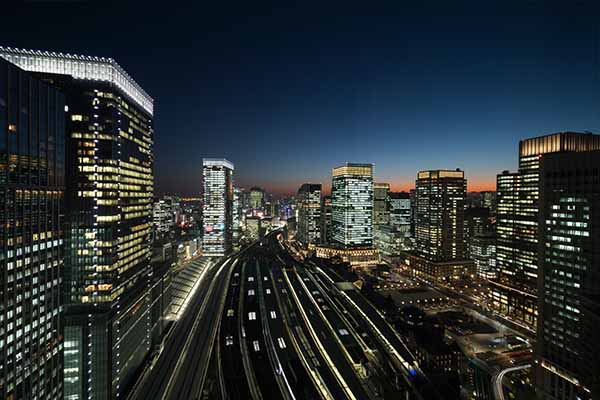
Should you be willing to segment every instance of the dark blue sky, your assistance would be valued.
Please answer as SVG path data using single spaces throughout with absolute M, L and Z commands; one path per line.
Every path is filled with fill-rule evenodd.
M 516 167 L 518 139 L 563 130 L 600 132 L 600 14 L 595 1 L 562 2 L 561 7 L 550 1 L 484 2 L 480 1 L 406 2 L 401 1 L 348 3 L 301 2 L 302 6 L 227 2 L 221 6 L 207 6 L 194 2 L 131 2 L 125 7 L 115 2 L 37 0 L 10 7 L 0 26 L 1 45 L 113 57 L 155 98 L 156 158 L 157 192 L 198 193 L 200 186 L 202 157 L 226 157 L 236 164 L 236 180 L 240 186 L 260 185 L 274 191 L 291 192 L 306 180 L 329 185 L 331 168 L 346 161 L 374 163 L 377 180 L 391 182 L 395 188 L 412 187 L 417 170 L 460 167 L 466 171 L 470 190 L 495 187 L 495 173 Z

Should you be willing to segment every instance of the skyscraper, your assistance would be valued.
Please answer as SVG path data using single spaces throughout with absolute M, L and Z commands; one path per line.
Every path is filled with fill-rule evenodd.
M 600 151 L 544 154 L 539 163 L 540 192 L 539 203 L 540 216 L 538 233 L 539 301 L 535 362 L 538 398 L 551 400 L 594 399 L 600 396 L 600 346 L 597 333 L 600 305 Z
M 175 211 L 172 203 L 169 198 L 162 198 L 162 199 L 155 201 L 153 205 L 153 222 L 154 228 L 157 237 L 167 235 L 175 223 Z
M 242 203 L 241 192 L 239 188 L 235 187 L 233 189 L 232 212 L 232 235 L 233 245 L 237 246 L 239 239 L 241 235 L 241 227 L 243 214 L 242 210 Z
M 262 209 L 264 205 L 265 199 L 265 194 L 263 189 L 258 187 L 253 187 L 250 189 L 249 196 L 249 202 L 250 208 L 255 209 Z
M 555 153 L 588 151 L 600 149 L 600 136 L 584 133 L 562 132 L 554 134 L 523 140 L 519 143 L 519 171 L 511 173 L 506 171 L 497 176 L 497 216 L 496 220 L 497 242 L 496 250 L 498 278 L 490 281 L 489 304 L 491 308 L 512 318 L 534 329 L 536 325 L 537 311 L 538 247 L 539 193 L 539 167 L 541 158 L 547 154 Z
M 308 246 L 318 244 L 320 239 L 320 230 L 321 226 L 320 222 L 321 212 L 321 184 L 316 184 L 304 183 L 299 189 L 297 195 L 297 208 L 298 212 L 297 229 L 297 238 L 304 246 Z
M 64 239 L 63 222 L 65 186 L 65 101 L 63 93 L 43 83 L 29 73 L 0 58 L 0 272 L 0 395 L 2 399 L 63 399 L 63 372 L 62 353 L 63 345 L 60 288 L 63 279 L 64 257 Z
M 347 163 L 339 167 L 333 169 L 331 203 L 331 228 L 326 237 L 329 241 L 326 245 L 316 246 L 316 256 L 325 258 L 338 257 L 354 266 L 368 266 L 376 264 L 379 260 L 379 253 L 373 245 L 373 164 L 365 164 Z
M 321 231 L 320 233 L 321 237 L 320 244 L 329 244 L 331 241 L 332 217 L 332 207 L 331 196 L 323 196 L 322 200 L 321 209 Z
M 464 205 L 466 194 L 466 181 L 463 171 L 456 170 L 419 171 L 416 183 L 416 248 L 423 257 L 429 260 L 434 261 L 462 260 L 465 256 L 464 227 Z
M 411 219 L 411 202 L 409 193 L 405 192 L 389 192 L 390 224 L 391 226 L 405 237 L 410 237 Z
M 332 188 L 332 236 L 333 242 L 344 248 L 372 247 L 373 241 L 373 164 L 366 164 L 347 163 L 342 166 L 333 169 Z
M 475 267 L 473 263 L 466 260 L 466 252 L 464 236 L 464 226 L 466 190 L 467 183 L 462 170 L 440 170 L 422 171 L 418 173 L 416 183 L 416 251 L 410 260 L 412 272 L 418 276 L 436 280 L 446 280 L 456 278 L 465 278 L 475 274 Z
M 232 248 L 233 200 L 233 177 L 234 165 L 230 162 L 224 159 L 212 159 L 204 158 L 203 163 L 203 248 L 204 255 L 217 257 L 224 256 L 230 253 Z
M 66 209 L 66 252 L 63 297 L 65 303 L 64 390 L 65 399 L 109 399 L 122 395 L 130 386 L 150 350 L 151 342 L 150 284 L 151 268 L 150 264 L 151 248 L 153 179 L 153 100 L 113 59 L 36 51 L 0 48 L 0 55 L 24 69 L 36 72 L 38 77 L 62 90 L 66 97 Z
M 373 191 L 374 195 L 373 208 L 373 224 L 375 228 L 380 225 L 388 225 L 390 222 L 389 199 L 390 185 L 387 183 L 374 183 L 374 187 Z

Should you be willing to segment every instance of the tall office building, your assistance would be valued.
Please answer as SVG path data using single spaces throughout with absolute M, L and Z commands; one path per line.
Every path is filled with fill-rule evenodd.
M 320 239 L 320 230 L 321 226 L 320 222 L 321 214 L 321 184 L 316 184 L 304 183 L 299 189 L 297 195 L 297 208 L 298 212 L 297 227 L 297 232 L 296 237 L 304 246 L 308 246 L 318 244 Z
M 131 385 L 151 348 L 150 278 L 153 178 L 153 100 L 113 59 L 36 51 L 0 48 L 0 56 L 29 71 L 48 83 L 60 88 L 65 94 L 66 126 L 66 159 L 65 226 L 66 250 L 63 298 L 65 303 L 64 352 L 64 399 L 107 399 L 122 396 Z
M 233 177 L 234 165 L 230 162 L 224 159 L 210 159 L 204 158 L 203 163 L 203 251 L 204 255 L 218 257 L 227 255 L 231 252 L 232 246 L 233 200 Z
M 366 164 L 347 163 L 342 166 L 333 169 L 332 188 L 332 238 L 333 242 L 343 248 L 371 247 L 373 243 L 373 164 Z
M 169 198 L 162 198 L 162 199 L 155 201 L 153 205 L 153 224 L 155 232 L 157 237 L 167 235 L 175 224 L 175 211 L 172 203 Z
M 64 264 L 64 237 L 63 224 L 65 184 L 65 99 L 61 92 L 41 82 L 30 74 L 0 58 L 0 272 L 0 386 L 0 399 L 63 399 L 63 366 L 62 359 L 63 335 L 60 296 Z
M 436 261 L 461 260 L 465 258 L 464 225 L 464 206 L 466 195 L 466 181 L 463 171 L 458 170 L 419 171 L 416 183 L 416 247 L 420 255 L 429 260 Z
M 489 300 L 488 304 L 493 309 L 533 329 L 536 327 L 537 307 L 538 255 L 539 186 L 539 167 L 541 158 L 547 154 L 555 153 L 588 151 L 600 149 L 600 136 L 584 133 L 562 132 L 554 134 L 523 140 L 519 143 L 519 168 L 517 172 L 504 172 L 497 176 L 497 215 L 496 220 L 497 242 L 496 250 L 498 277 L 490 281 Z
M 472 262 L 466 260 L 466 247 L 464 237 L 464 228 L 466 189 L 467 185 L 463 170 L 442 170 L 422 171 L 418 173 L 416 183 L 416 223 L 415 227 L 416 241 L 416 252 L 411 258 L 411 269 L 414 275 L 436 280 L 444 280 L 469 277 L 475 274 L 475 267 Z
M 250 208 L 255 209 L 262 209 L 264 205 L 265 201 L 265 193 L 263 189 L 258 187 L 254 187 L 250 189 L 249 194 L 249 204 Z
M 332 205 L 331 196 L 323 196 L 322 200 L 321 209 L 321 233 L 320 231 L 321 238 L 320 243 L 324 245 L 331 243 L 332 217 Z
M 411 235 L 410 231 L 411 225 L 411 202 L 409 193 L 405 192 L 389 192 L 390 224 L 393 228 L 405 237 L 409 237 Z
M 242 208 L 242 204 L 241 191 L 236 187 L 233 188 L 232 211 L 232 238 L 234 245 L 237 245 L 241 234 L 241 227 L 243 215 Z
M 373 206 L 373 225 L 376 227 L 380 225 L 388 225 L 390 222 L 390 212 L 388 207 L 389 199 L 390 185 L 387 183 L 374 183 L 373 190 L 374 195 Z
M 535 356 L 536 380 L 538 398 L 546 400 L 590 400 L 600 397 L 600 344 L 596 330 L 600 317 L 600 151 L 545 154 L 541 158 L 539 165 L 540 192 L 539 203 L 540 214 L 538 236 L 539 293 L 537 335 Z

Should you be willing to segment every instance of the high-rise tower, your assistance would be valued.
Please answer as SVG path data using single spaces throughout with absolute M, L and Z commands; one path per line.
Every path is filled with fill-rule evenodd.
M 497 242 L 496 251 L 498 278 L 490 280 L 489 307 L 535 329 L 537 316 L 538 252 L 539 196 L 540 161 L 545 154 L 589 151 L 600 149 L 600 136 L 586 133 L 562 132 L 554 134 L 523 140 L 519 143 L 519 168 L 517 172 L 510 173 L 506 171 L 497 176 L 497 215 L 496 220 Z
M 108 399 L 123 395 L 131 384 L 150 350 L 151 337 L 150 295 L 153 174 L 153 100 L 113 59 L 36 51 L 0 48 L 0 56 L 25 69 L 64 92 L 66 117 L 65 273 L 63 283 L 63 297 L 65 314 L 64 383 L 64 399 Z
M 371 247 L 373 243 L 373 164 L 366 164 L 347 163 L 342 166 L 333 169 L 332 188 L 332 241 L 344 248 L 350 248 Z
M 321 226 L 320 222 L 321 216 L 321 184 L 315 184 L 305 183 L 299 189 L 297 195 L 297 208 L 298 212 L 297 229 L 297 239 L 305 246 L 314 245 L 319 243 Z
M 538 245 L 538 319 L 535 358 L 536 384 L 539 399 L 549 400 L 596 399 L 600 394 L 600 346 L 596 329 L 600 320 L 600 151 L 583 151 L 546 154 L 541 157 L 539 173 L 540 183 Z
M 60 288 L 63 282 L 64 254 L 64 235 L 63 226 L 65 183 L 65 99 L 62 93 L 5 60 L 0 59 L 0 272 L 0 383 L 0 399 L 63 399 L 63 372 L 62 353 L 63 345 Z
M 224 159 L 216 159 L 204 158 L 203 163 L 203 250 L 205 256 L 214 256 L 218 257 L 228 255 L 232 249 L 233 217 L 233 177 L 234 165 L 230 162 Z

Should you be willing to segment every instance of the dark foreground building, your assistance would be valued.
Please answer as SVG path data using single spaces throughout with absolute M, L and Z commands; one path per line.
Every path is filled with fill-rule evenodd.
M 542 156 L 540 166 L 540 215 L 538 257 L 539 271 L 538 332 L 536 346 L 536 380 L 539 399 L 548 400 L 586 400 L 600 398 L 600 343 L 598 339 L 598 331 L 600 311 L 600 151 L 549 154 Z
M 5 60 L 0 59 L 0 399 L 63 399 L 62 335 L 60 301 L 60 288 L 64 263 L 64 233 L 61 226 L 64 211 L 65 175 L 64 141 L 65 137 L 65 100 L 62 93 Z
M 113 59 L 25 50 L 0 48 L 0 56 L 28 71 L 35 72 L 39 78 L 62 90 L 65 94 L 66 128 L 65 264 L 63 285 L 64 317 L 64 399 L 110 399 L 124 396 L 151 349 L 151 295 L 152 271 L 150 263 L 151 247 L 153 176 L 153 100 Z
M 490 280 L 490 300 L 489 304 L 492 309 L 534 329 L 536 328 L 538 285 L 538 246 L 539 192 L 540 160 L 548 154 L 572 152 L 576 153 L 600 149 L 600 136 L 589 133 L 563 132 L 524 140 L 519 143 L 519 168 L 517 172 L 505 171 L 497 177 L 497 215 L 496 222 L 497 240 L 496 253 L 498 274 L 497 278 Z

